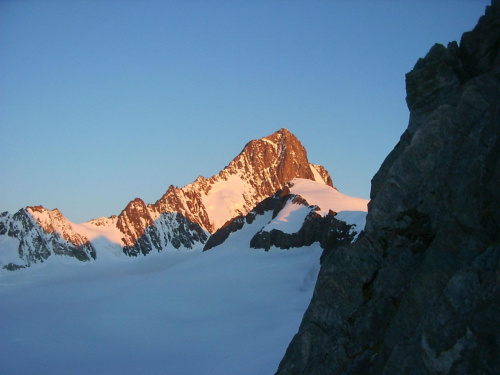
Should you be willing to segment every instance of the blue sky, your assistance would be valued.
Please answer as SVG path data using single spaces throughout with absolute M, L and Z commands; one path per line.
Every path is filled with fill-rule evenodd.
M 370 180 L 408 125 L 404 76 L 435 42 L 446 44 L 474 27 L 489 1 L 476 0 L 296 1 L 28 1 L 0 1 L 0 210 L 13 212 L 28 205 L 42 205 L 49 209 L 58 208 L 75 223 L 119 213 L 135 196 L 153 204 L 171 184 L 182 187 L 201 175 L 209 177 L 227 165 L 250 140 L 266 136 L 285 126 L 300 139 L 308 151 L 309 161 L 327 167 L 337 188 L 345 194 L 369 199 Z

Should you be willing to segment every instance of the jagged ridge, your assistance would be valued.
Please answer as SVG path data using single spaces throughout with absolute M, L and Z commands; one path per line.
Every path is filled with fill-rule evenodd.
M 144 255 L 154 250 L 161 251 L 169 246 L 191 248 L 200 247 L 206 242 L 209 232 L 214 232 L 229 220 L 239 215 L 245 215 L 261 201 L 274 193 L 291 180 L 298 177 L 316 181 L 333 186 L 330 175 L 322 166 L 309 163 L 306 150 L 295 136 L 283 128 L 267 137 L 249 142 L 238 156 L 231 161 L 220 173 L 207 179 L 200 176 L 193 183 L 181 188 L 171 186 L 155 204 L 147 204 L 138 197 L 130 202 L 118 216 L 97 219 L 81 224 L 70 223 L 57 209 L 50 211 L 40 206 L 26 208 L 13 215 L 4 212 L 0 222 L 0 234 L 11 239 L 3 241 L 2 246 L 9 255 L 4 257 L 3 268 L 17 268 L 44 261 L 52 254 L 67 255 L 82 260 L 95 259 L 99 251 L 123 252 L 129 256 Z
M 189 221 L 198 225 L 209 233 L 213 233 L 228 221 L 240 215 L 245 215 L 264 199 L 272 195 L 294 178 L 303 178 L 321 182 L 333 187 L 332 179 L 324 167 L 309 163 L 306 150 L 297 138 L 284 127 L 268 137 L 250 141 L 238 155 L 219 173 L 209 178 L 199 177 L 192 183 L 182 188 L 178 188 L 171 185 L 163 196 L 156 203 L 146 205 L 139 197 L 128 204 L 118 217 L 117 227 L 124 233 L 123 242 L 127 248 L 142 242 L 141 238 L 160 216 L 169 212 L 179 213 Z M 150 251 L 152 246 L 148 246 L 142 253 Z M 199 236 L 202 241 L 205 236 Z
M 27 267 L 34 263 L 42 262 L 48 258 L 51 254 L 62 255 L 73 257 L 81 261 L 88 261 L 96 258 L 96 252 L 94 247 L 87 238 L 73 231 L 70 222 L 56 209 L 50 211 L 40 206 L 35 206 L 20 210 L 12 216 L 5 211 L 0 217 L 0 235 L 18 240 L 17 250 L 4 248 L 3 251 L 10 252 L 6 257 L 11 260 L 2 266 L 10 270 Z

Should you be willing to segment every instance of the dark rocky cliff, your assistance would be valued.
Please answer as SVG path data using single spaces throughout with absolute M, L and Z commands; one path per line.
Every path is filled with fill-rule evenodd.
M 333 250 L 324 259 L 310 306 L 278 369 L 277 374 L 500 374 L 500 55 L 500 1 L 494 0 L 473 31 L 463 35 L 460 44 L 435 45 L 407 76 L 407 101 L 410 112 L 409 126 L 372 181 L 371 199 L 365 230 L 356 243 Z

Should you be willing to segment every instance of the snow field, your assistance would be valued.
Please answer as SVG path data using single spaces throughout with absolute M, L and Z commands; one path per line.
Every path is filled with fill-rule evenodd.
M 204 253 L 197 251 L 169 251 L 129 261 L 105 261 L 82 264 L 58 264 L 54 262 L 16 272 L 2 273 L 0 279 L 0 373 L 11 374 L 44 373 L 59 374 L 138 374 L 270 374 L 274 372 L 298 326 L 311 297 L 319 266 L 320 248 L 316 245 L 301 249 L 265 251 L 222 245 Z
M 296 204 L 290 201 L 289 201 L 278 214 L 269 224 L 264 227 L 264 230 L 269 232 L 274 229 L 280 230 L 285 233 L 292 234 L 298 232 L 301 228 L 307 215 L 310 213 L 311 209 L 301 204 Z

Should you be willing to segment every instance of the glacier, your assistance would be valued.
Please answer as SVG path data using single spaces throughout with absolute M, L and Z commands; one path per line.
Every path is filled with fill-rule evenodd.
M 123 257 L 87 263 L 61 257 L 33 268 L 0 273 L 0 373 L 11 374 L 41 373 L 62 374 L 138 374 L 265 374 L 274 372 L 297 328 L 310 300 L 319 268 L 319 260 L 322 250 L 318 244 L 284 251 L 273 248 L 267 252 L 242 246 L 242 239 L 255 233 L 250 226 L 236 236 L 231 237 L 223 244 L 207 252 L 183 250 L 150 254 L 146 257 L 134 258 Z
M 0 272 L 0 373 L 16 374 L 37 373 L 66 374 L 199 374 L 267 374 L 274 373 L 298 327 L 311 298 L 319 269 L 322 250 L 318 242 L 308 246 L 283 250 L 272 247 L 268 251 L 250 248 L 250 240 L 260 230 L 270 226 L 287 232 L 300 229 L 308 206 L 294 203 L 294 210 L 286 205 L 273 221 L 271 210 L 256 216 L 255 220 L 230 235 L 222 244 L 203 252 L 200 244 L 192 249 L 180 248 L 151 253 L 147 256 L 127 257 L 115 247 L 109 225 L 112 220 L 79 226 L 96 246 L 101 242 L 101 255 L 93 262 L 82 262 L 72 257 L 54 256 L 29 268 Z M 353 209 L 338 213 L 338 217 L 354 218 L 360 226 L 365 216 L 366 203 L 353 198 L 351 202 L 334 188 L 315 181 L 295 179 L 289 185 L 291 191 L 307 197 L 309 206 L 318 206 L 318 213 L 325 214 L 340 207 Z

